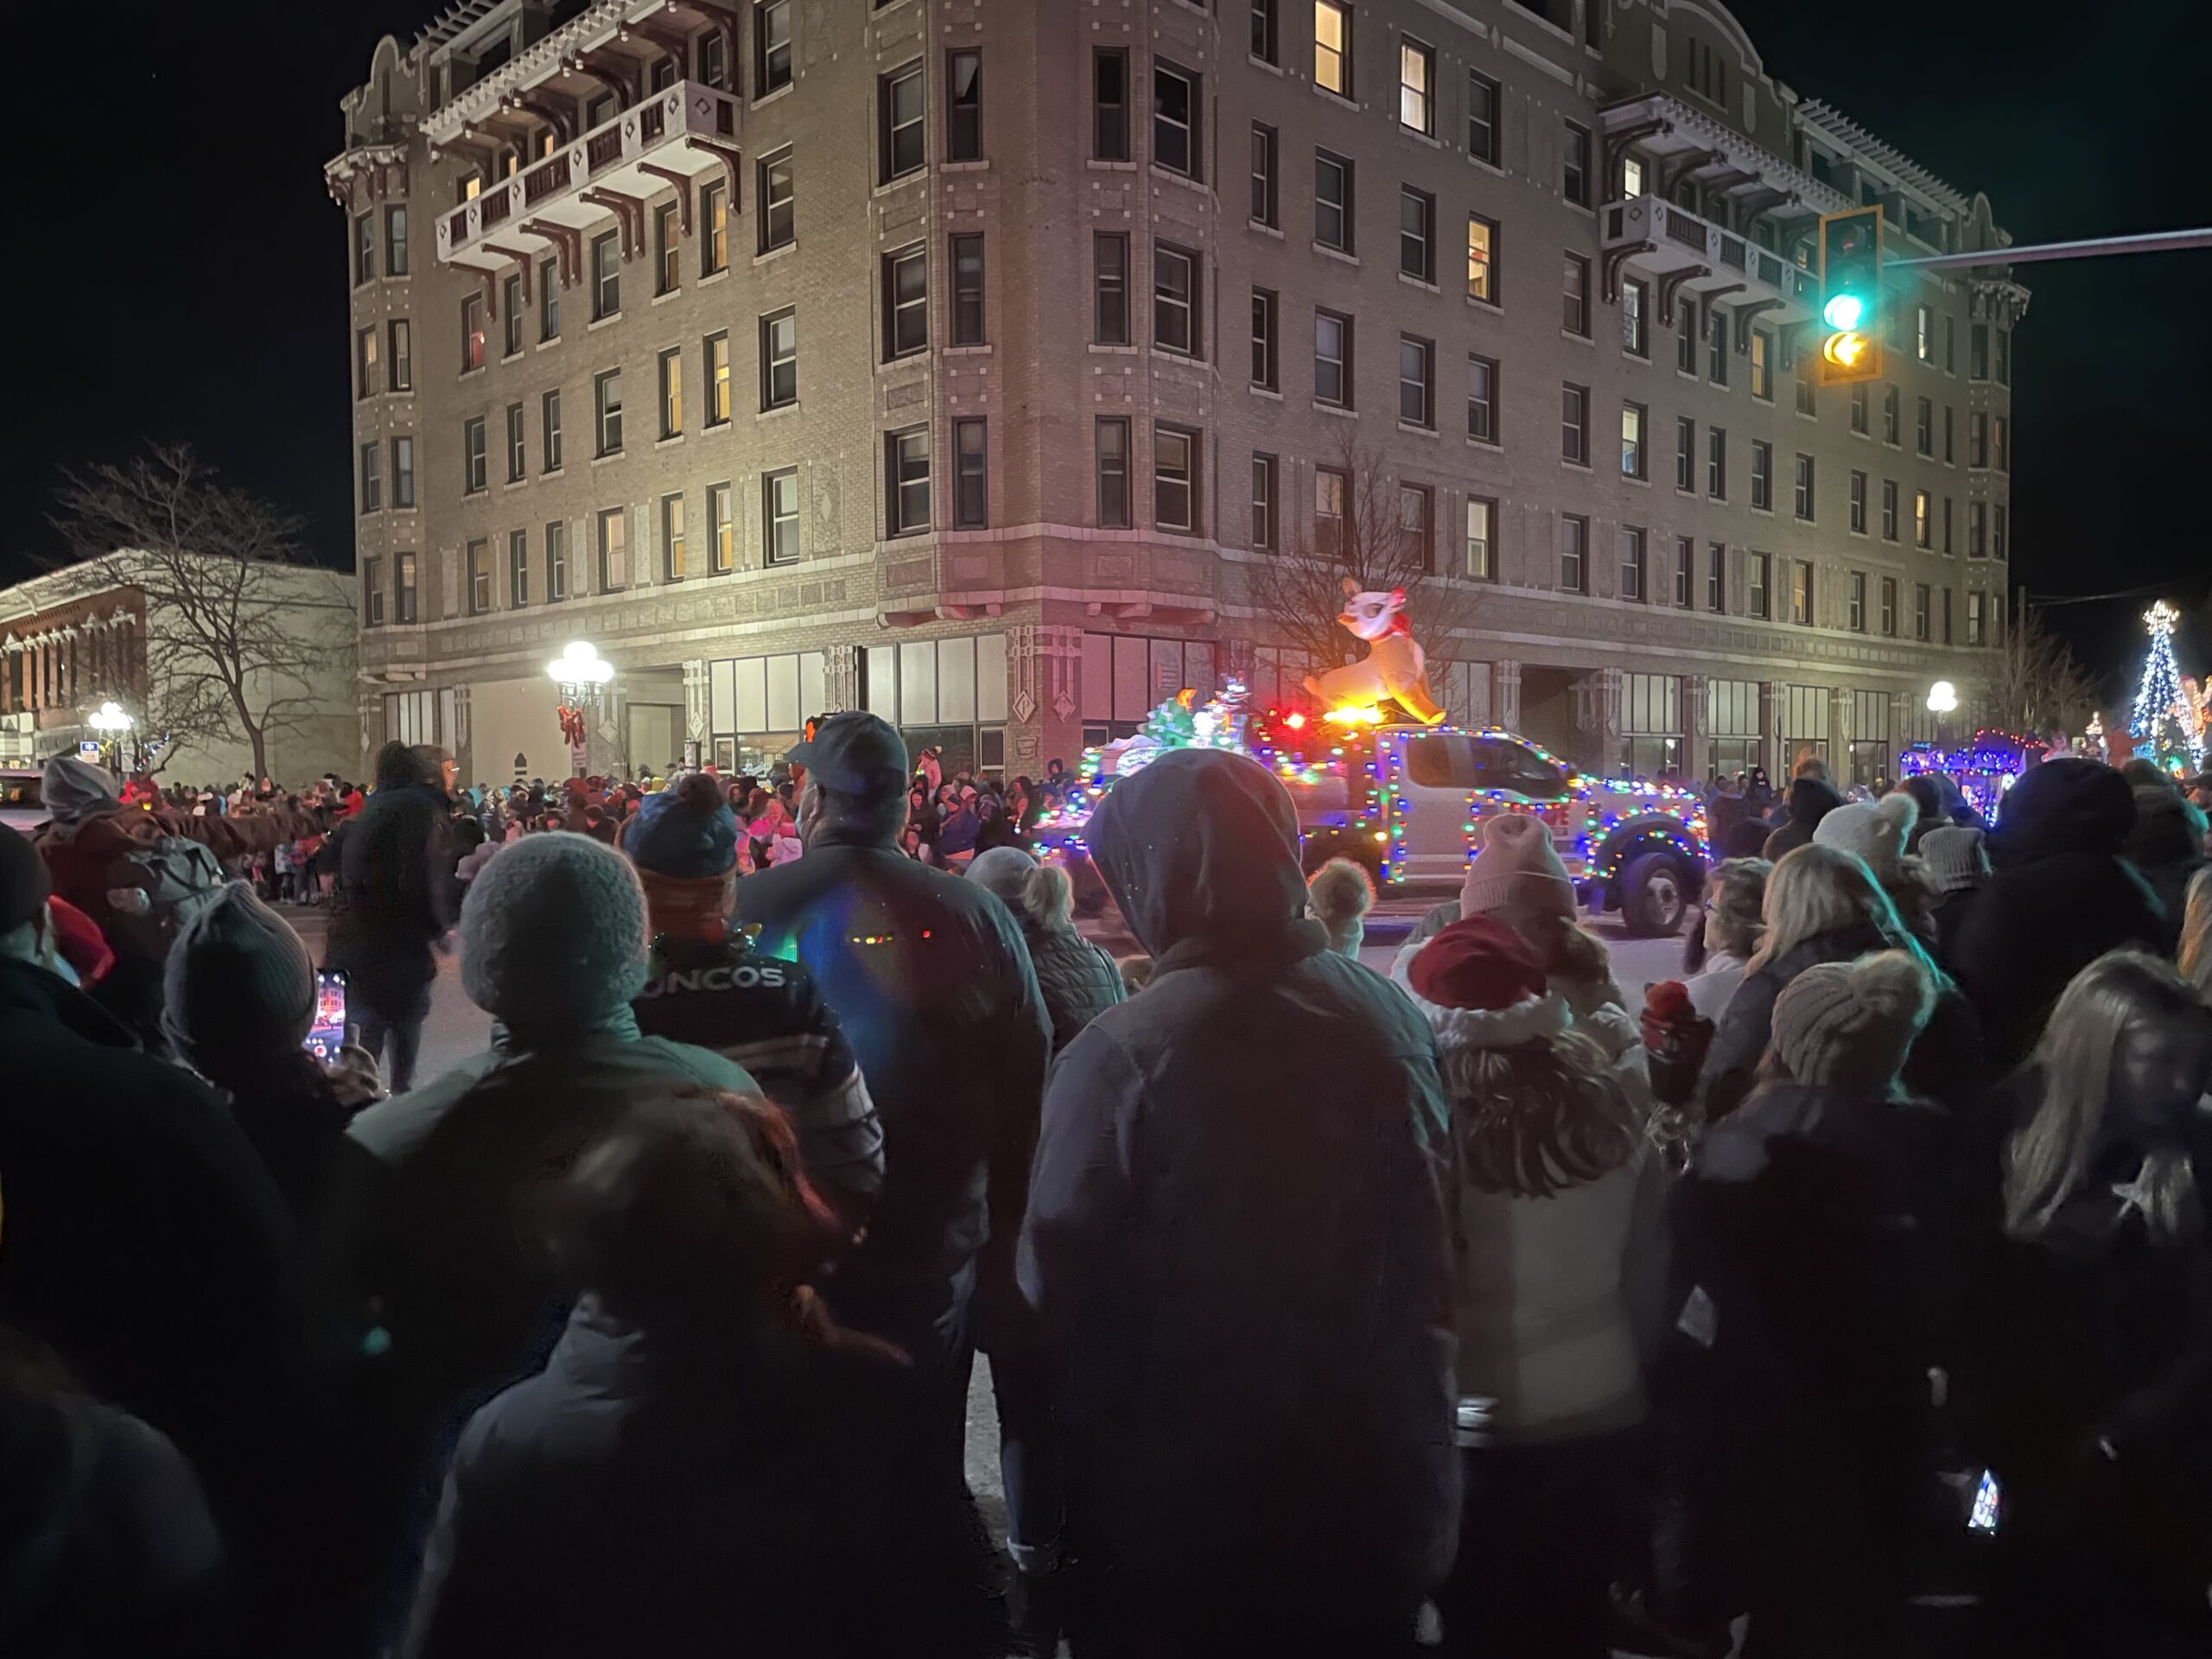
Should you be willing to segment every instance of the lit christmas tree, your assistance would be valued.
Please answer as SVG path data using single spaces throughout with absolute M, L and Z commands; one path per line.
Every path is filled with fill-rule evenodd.
M 2150 650 L 2131 717 L 2131 728 L 2139 739 L 2149 740 L 2156 763 L 2171 771 L 2202 767 L 2205 744 L 2202 712 L 2186 694 L 2173 652 L 2173 637 L 2180 613 L 2162 599 L 2145 616 L 2150 636 Z

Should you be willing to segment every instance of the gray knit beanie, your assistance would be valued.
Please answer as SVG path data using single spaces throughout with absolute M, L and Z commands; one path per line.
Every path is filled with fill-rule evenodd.
M 181 1056 L 198 1071 L 234 1073 L 239 1063 L 287 1055 L 297 1050 L 311 1025 L 316 1004 L 315 979 L 311 956 L 292 927 L 243 882 L 233 882 L 192 917 L 175 938 L 164 966 L 162 1028 Z
M 1920 841 L 1917 852 L 1937 893 L 1947 894 L 1979 888 L 1985 883 L 1991 871 L 1982 830 L 1970 826 L 1951 825 L 1929 830 Z
M 1020 848 L 1001 847 L 987 849 L 972 859 L 965 873 L 965 880 L 997 895 L 1017 917 L 1022 913 L 1022 897 L 1028 878 L 1038 867 L 1036 858 Z
M 580 1033 L 603 1026 L 641 992 L 646 975 L 646 906 L 639 877 L 626 858 L 588 836 L 550 831 L 522 838 L 486 864 L 470 886 L 460 918 L 462 986 L 472 1001 L 525 1039 Z
M 1802 971 L 1784 988 L 1774 1005 L 1764 1073 L 1803 1084 L 1885 1097 L 1892 1091 L 1908 1051 L 1934 1011 L 1935 987 L 1927 968 L 1912 951 L 1882 951 L 1845 963 L 1822 963 Z

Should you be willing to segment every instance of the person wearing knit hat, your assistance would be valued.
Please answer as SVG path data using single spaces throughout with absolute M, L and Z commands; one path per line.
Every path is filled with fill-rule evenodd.
M 1670 1205 L 1674 1327 L 1667 1361 L 1678 1383 L 1667 1398 L 1683 1415 L 1663 1437 L 1703 1478 L 1685 1484 L 1685 1537 L 1741 1516 L 1759 1494 L 1786 1490 L 1807 1524 L 1780 1528 L 1731 1561 L 1746 1605 L 1784 1652 L 1897 1653 L 1909 1645 L 1903 1626 L 1926 1474 L 1913 1425 L 1927 1414 L 1927 1369 L 1939 1352 L 1927 1287 L 1940 1276 L 1931 1241 L 1944 1234 L 1946 1126 L 1940 1110 L 1900 1096 L 1900 1068 L 1937 1003 L 1936 980 L 1917 951 L 1889 950 L 1806 968 L 1778 997 L 1759 1082 L 1739 1109 L 1707 1129 Z
M 1436 1597 L 1448 1630 L 1479 1627 L 1506 1653 L 1602 1652 L 1608 1553 L 1589 1548 L 1588 1520 L 1618 1503 L 1630 1437 L 1646 1413 L 1630 1283 L 1656 1275 L 1661 1160 L 1603 1050 L 1578 1032 L 1535 951 L 1510 926 L 1478 915 L 1452 924 L 1399 957 L 1392 976 L 1425 1018 L 1436 1040 L 1456 1149 L 1452 1274 L 1457 1440 L 1463 1459 L 1465 1498 L 1457 1566 Z M 1535 1574 L 1515 1564 L 1544 1562 Z
M 1947 824 L 1929 831 L 1920 838 L 1916 852 L 1934 900 L 1927 915 L 1935 934 L 1934 949 L 1937 962 L 1948 968 L 1959 931 L 1990 876 L 1990 865 L 1986 846 L 1986 831 L 1971 826 Z
M 718 779 L 696 772 L 641 801 L 618 842 L 642 882 L 652 946 L 645 986 L 632 1005 L 641 1032 L 713 1050 L 753 1073 L 762 1090 L 793 1122 L 806 1174 L 836 1211 L 849 1238 L 864 1224 L 882 1185 L 882 1130 L 853 1050 L 811 976 L 801 963 L 761 957 L 753 948 L 754 931 L 729 926 L 739 854 L 740 824 Z
M 1576 911 L 1576 889 L 1555 849 L 1548 824 L 1531 813 L 1498 813 L 1484 821 L 1482 845 L 1469 866 L 1459 896 L 1461 917 L 1503 912 L 1514 925 L 1529 914 L 1546 913 L 1572 918 Z
M 1824 814 L 1811 831 L 1811 843 L 1855 854 L 1866 862 L 1879 885 L 1893 895 L 1909 880 L 1905 849 L 1919 817 L 1920 807 L 1911 793 L 1900 788 L 1874 802 L 1847 803 Z

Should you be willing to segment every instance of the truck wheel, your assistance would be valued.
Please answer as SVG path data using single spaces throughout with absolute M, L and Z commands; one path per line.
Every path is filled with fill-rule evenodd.
M 1654 851 L 1633 858 L 1621 878 L 1624 898 L 1621 907 L 1624 923 L 1630 934 L 1641 938 L 1669 937 L 1679 931 L 1688 906 L 1693 883 L 1683 861 L 1671 853 Z

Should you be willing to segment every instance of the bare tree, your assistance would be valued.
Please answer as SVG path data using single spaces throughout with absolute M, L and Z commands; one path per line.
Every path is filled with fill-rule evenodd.
M 244 491 L 217 482 L 215 471 L 183 445 L 161 445 L 123 465 L 102 463 L 66 475 L 53 521 L 68 541 L 73 556 L 55 572 L 64 593 L 89 594 L 127 583 L 145 594 L 147 674 L 141 729 L 169 739 L 163 761 L 191 745 L 227 741 L 249 747 L 256 776 L 266 775 L 270 737 L 298 731 L 330 711 L 315 688 L 329 683 L 335 667 L 350 681 L 353 648 L 353 607 L 344 577 L 311 564 L 305 556 L 302 519 Z
M 1406 620 L 1423 652 L 1440 664 L 1455 656 L 1454 637 L 1474 621 L 1480 589 L 1473 583 L 1448 581 L 1439 573 L 1441 526 L 1406 524 L 1400 483 L 1383 454 L 1346 435 L 1319 468 L 1313 499 L 1294 512 L 1287 501 L 1277 504 L 1285 551 L 1249 564 L 1251 603 L 1274 627 L 1288 649 L 1317 665 L 1355 660 L 1363 647 L 1337 620 L 1344 605 L 1344 582 L 1350 579 L 1360 591 L 1407 590 Z M 1425 499 L 1433 521 L 1436 495 L 1432 491 Z
M 2067 645 L 2044 626 L 2039 612 L 2022 601 L 2014 607 L 2010 626 L 1999 645 L 1986 652 L 1978 693 L 1982 716 L 1996 728 L 2024 735 L 2036 736 L 2054 727 L 2069 734 L 2081 731 L 2097 705 L 2096 688 Z

